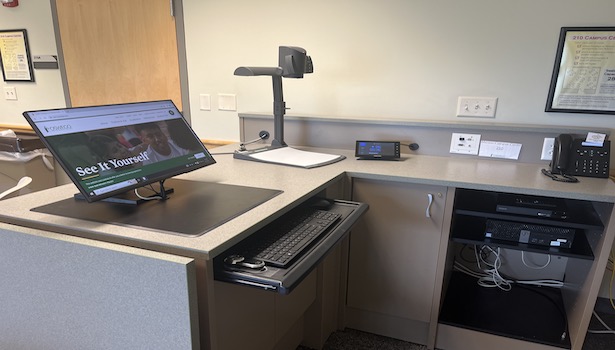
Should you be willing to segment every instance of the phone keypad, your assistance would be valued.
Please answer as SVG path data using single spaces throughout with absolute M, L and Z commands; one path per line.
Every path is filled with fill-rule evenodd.
M 608 177 L 609 173 L 609 157 L 610 157 L 608 149 L 601 148 L 597 149 L 590 147 L 583 147 L 576 150 L 577 153 L 576 175 L 595 177 Z

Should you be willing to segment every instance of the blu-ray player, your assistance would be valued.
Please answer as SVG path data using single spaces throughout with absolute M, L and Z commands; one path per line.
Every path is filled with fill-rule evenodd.
M 547 218 L 563 220 L 567 218 L 567 210 L 565 201 L 563 199 L 555 198 L 537 197 L 533 196 L 509 194 L 499 194 L 497 200 L 496 211 L 502 213 Z

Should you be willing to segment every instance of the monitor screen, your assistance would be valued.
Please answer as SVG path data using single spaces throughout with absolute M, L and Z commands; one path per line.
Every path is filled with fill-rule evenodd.
M 92 202 L 109 197 L 181 174 L 195 170 L 215 163 L 213 158 L 171 100 L 33 111 L 23 112 L 24 116 L 88 202 Z

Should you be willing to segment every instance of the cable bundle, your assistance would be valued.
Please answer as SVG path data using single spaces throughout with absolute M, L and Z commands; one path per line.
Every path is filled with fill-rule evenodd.
M 549 279 L 531 280 L 513 280 L 501 274 L 499 270 L 502 264 L 501 256 L 501 252 L 499 247 L 495 249 L 487 245 L 483 245 L 479 248 L 475 244 L 474 251 L 478 271 L 473 270 L 455 260 L 454 269 L 461 272 L 474 277 L 478 279 L 477 284 L 482 287 L 491 288 L 498 288 L 505 291 L 509 291 L 513 284 L 517 284 L 554 287 L 559 288 L 563 286 L 563 282 Z M 546 268 L 549 264 L 551 260 L 550 254 L 548 261 L 545 265 L 536 267 L 528 265 L 523 254 L 522 259 L 525 266 L 536 269 Z

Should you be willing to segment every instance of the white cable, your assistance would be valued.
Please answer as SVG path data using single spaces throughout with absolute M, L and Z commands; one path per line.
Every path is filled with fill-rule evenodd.
M 500 256 L 499 247 L 497 251 L 488 246 L 484 245 L 479 251 L 478 246 L 474 246 L 474 251 L 479 272 L 475 271 L 455 260 L 453 268 L 458 271 L 478 279 L 477 283 L 481 286 L 490 288 L 497 287 L 505 291 L 511 290 L 512 284 L 519 284 L 535 286 L 544 286 L 558 288 L 563 287 L 564 283 L 561 281 L 548 279 L 532 280 L 514 280 L 503 277 L 499 272 L 502 262 Z M 486 260 L 490 255 L 495 255 L 495 259 L 492 264 Z M 490 254 L 483 259 L 482 252 L 486 251 Z M 489 268 L 483 268 L 483 265 L 487 266 Z
M 513 283 L 536 286 L 562 287 L 564 285 L 562 281 L 550 280 L 517 281 L 504 278 L 499 272 L 502 262 L 500 255 L 500 248 L 494 249 L 486 245 L 482 246 L 479 253 L 478 247 L 474 245 L 476 261 L 478 268 L 483 273 L 474 271 L 460 263 L 455 258 L 453 269 L 469 275 L 478 278 L 477 284 L 482 287 L 492 288 L 496 287 L 504 291 L 511 291 Z M 494 262 L 490 263 L 486 260 L 491 255 L 495 256 Z M 490 253 L 484 259 L 482 254 L 485 249 Z M 595 331 L 598 333 L 611 333 L 615 334 L 613 331 Z M 562 340 L 567 337 L 566 330 L 561 335 Z M 489 268 L 482 269 L 481 262 Z M 549 259 L 545 267 L 550 263 L 550 254 Z M 565 313 L 561 311 L 565 321 Z
M 142 196 L 142 195 L 138 193 L 138 189 L 134 189 L 134 192 L 136 196 L 140 199 L 145 200 L 158 200 L 163 198 L 160 196 L 152 196 L 148 197 Z
M 560 288 L 564 286 L 564 284 L 562 281 L 552 280 L 515 280 L 505 279 L 504 281 L 509 284 L 518 284 L 538 286 L 545 286 L 549 287 Z M 489 274 L 483 273 L 478 273 L 455 261 L 454 269 L 470 276 L 474 277 L 478 279 L 487 279 L 491 278 Z M 484 287 L 494 287 L 492 285 Z
M 492 288 L 496 287 L 506 291 L 511 289 L 510 281 L 502 277 L 499 272 L 499 268 L 501 267 L 500 250 L 499 246 L 496 250 L 484 244 L 479 251 L 475 245 L 475 254 L 477 261 L 478 268 L 484 272 L 486 276 L 479 278 L 477 283 L 483 287 Z M 488 256 L 492 255 L 496 256 L 492 264 L 483 258 L 482 254 L 485 249 L 489 252 Z M 487 267 L 482 269 L 481 263 Z
M 518 284 L 540 286 L 558 287 L 557 288 L 564 286 L 563 282 L 555 280 L 516 280 L 506 279 L 507 282 L 513 284 Z M 454 269 L 461 272 L 473 277 L 478 278 L 483 278 L 488 276 L 487 274 L 474 271 L 463 265 L 461 263 L 455 262 Z
M 537 269 L 537 270 L 546 268 L 550 263 L 551 261 L 551 256 L 550 254 L 546 255 L 548 256 L 547 262 L 542 266 L 531 266 L 526 262 L 525 257 L 525 252 L 523 251 L 521 251 L 521 259 L 524 265 L 529 268 L 533 269 Z
M 590 330 L 586 331 L 589 333 L 598 334 L 615 334 L 615 330 L 611 329 L 598 315 L 594 309 L 593 314 L 596 318 L 603 326 L 607 330 Z
M 607 330 L 613 332 L 613 328 L 612 330 L 599 316 L 594 310 L 593 313 L 596 318 L 603 326 Z
M 528 285 L 540 286 L 544 286 L 560 288 L 564 286 L 564 284 L 562 281 L 552 280 L 534 280 L 526 281 L 520 280 L 518 281 L 514 281 L 514 283 Z
M 461 272 L 476 278 L 480 278 L 486 276 L 485 274 L 481 274 L 476 272 L 461 264 L 457 262 L 455 262 L 454 269 Z

